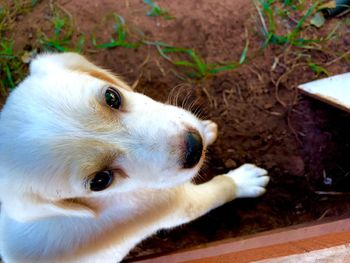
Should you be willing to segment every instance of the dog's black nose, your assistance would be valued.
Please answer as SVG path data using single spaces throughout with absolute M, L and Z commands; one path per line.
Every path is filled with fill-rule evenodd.
M 186 135 L 186 142 L 185 155 L 184 159 L 183 168 L 190 168 L 194 167 L 198 163 L 201 158 L 203 149 L 203 144 L 202 139 L 199 133 L 195 131 L 193 132 L 188 132 Z

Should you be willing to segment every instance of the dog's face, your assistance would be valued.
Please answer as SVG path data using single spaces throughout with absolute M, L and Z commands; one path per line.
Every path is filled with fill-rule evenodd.
M 159 103 L 141 94 L 133 92 L 127 85 L 114 76 L 92 64 L 77 54 L 67 53 L 40 56 L 32 62 L 30 74 L 10 96 L 0 116 L 0 195 L 3 207 L 10 216 L 22 221 L 62 214 L 81 216 L 90 216 L 98 213 L 82 201 L 92 197 L 110 195 L 147 188 L 162 188 L 174 186 L 189 180 L 197 173 L 203 161 L 206 143 L 201 122 L 189 112 L 173 106 Z M 18 212 L 24 209 L 28 212 Z

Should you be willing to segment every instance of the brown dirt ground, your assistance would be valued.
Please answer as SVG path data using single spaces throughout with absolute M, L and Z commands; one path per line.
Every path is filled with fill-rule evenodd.
M 164 253 L 209 242 L 320 219 L 341 214 L 350 209 L 350 163 L 348 159 L 350 154 L 350 119 L 348 114 L 297 93 L 296 84 L 309 81 L 318 77 L 307 67 L 307 61 L 311 58 L 334 74 L 350 71 L 350 64 L 335 55 L 350 50 L 350 28 L 340 27 L 337 38 L 329 42 L 328 52 L 273 46 L 260 50 L 263 40 L 260 35 L 260 23 L 256 8 L 250 1 L 213 0 L 159 1 L 160 5 L 176 17 L 172 20 L 145 16 L 148 8 L 142 1 L 88 0 L 59 0 L 55 3 L 75 17 L 76 35 L 95 33 L 99 38 L 107 40 L 111 34 L 112 28 L 102 21 L 106 15 L 115 12 L 123 16 L 131 29 L 142 31 L 147 39 L 163 41 L 176 46 L 193 48 L 208 61 L 238 61 L 245 44 L 247 32 L 249 39 L 248 63 L 235 70 L 211 76 L 201 81 L 196 81 L 178 78 L 185 73 L 159 56 L 153 47 L 143 46 L 136 49 L 117 48 L 108 50 L 93 51 L 89 37 L 84 53 L 97 63 L 121 75 L 131 84 L 137 84 L 135 89 L 161 101 L 166 101 L 172 94 L 188 101 L 196 101 L 195 108 L 199 107 L 203 115 L 217 122 L 219 126 L 219 138 L 209 151 L 209 161 L 201 175 L 206 178 L 226 172 L 248 161 L 268 169 L 271 179 L 266 196 L 252 200 L 236 200 L 214 211 L 191 223 L 173 230 L 163 231 L 141 244 L 130 253 L 129 257 L 137 257 L 157 253 Z M 34 35 L 39 29 L 45 32 L 51 31 L 49 19 L 52 15 L 47 1 L 41 1 L 31 13 L 17 18 L 15 37 L 16 49 L 30 49 L 36 46 Z M 320 36 L 332 28 L 340 20 L 334 19 L 321 29 L 310 28 L 306 30 L 308 36 Z M 340 195 L 320 194 L 316 191 L 340 192 Z M 328 185 L 323 177 L 332 178 L 332 183 Z

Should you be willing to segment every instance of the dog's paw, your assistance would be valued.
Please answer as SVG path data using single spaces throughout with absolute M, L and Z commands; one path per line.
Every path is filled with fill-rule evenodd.
M 265 193 L 266 189 L 265 188 L 269 181 L 269 177 L 267 175 L 267 171 L 252 164 L 244 164 L 238 168 L 229 172 L 224 175 L 231 178 L 235 182 L 236 188 L 236 198 L 257 197 Z
M 206 121 L 202 121 L 204 133 L 204 138 L 206 145 L 208 145 L 212 144 L 216 140 L 218 133 L 218 127 L 216 123 L 210 120 L 204 120 Z

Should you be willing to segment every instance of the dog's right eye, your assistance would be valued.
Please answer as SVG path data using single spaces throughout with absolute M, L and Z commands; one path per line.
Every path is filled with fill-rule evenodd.
M 107 171 L 102 171 L 95 174 L 95 175 L 90 181 L 90 190 L 93 191 L 101 191 L 107 188 L 112 184 L 113 180 L 113 172 L 110 170 L 105 170 Z
M 105 96 L 105 100 L 108 106 L 109 106 L 115 109 L 119 109 L 121 105 L 121 96 L 119 92 L 113 88 L 110 87 L 106 89 Z

